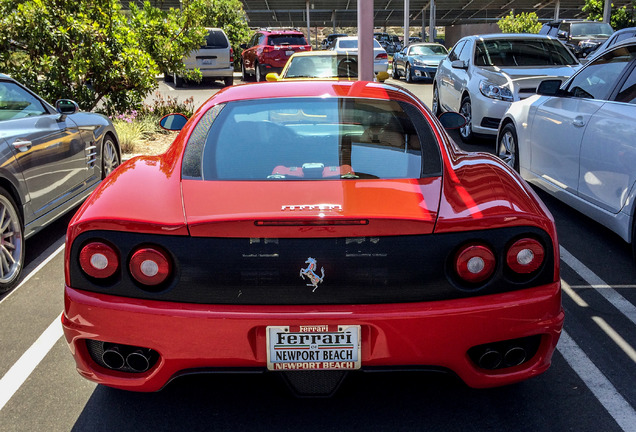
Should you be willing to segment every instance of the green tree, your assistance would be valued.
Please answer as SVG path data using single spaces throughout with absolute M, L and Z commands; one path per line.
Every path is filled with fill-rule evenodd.
M 138 33 L 141 46 L 152 58 L 161 72 L 178 72 L 182 76 L 197 81 L 201 79 L 200 71 L 184 70 L 183 57 L 191 51 L 197 49 L 203 44 L 206 33 L 202 23 L 202 18 L 205 12 L 204 7 L 204 0 L 187 0 L 182 3 L 182 7 L 179 11 L 175 9 L 163 10 L 152 6 L 149 1 L 145 1 L 140 9 L 135 3 L 130 3 L 130 26 Z
M 510 10 L 510 14 L 500 19 L 497 23 L 502 33 L 538 33 L 542 25 L 538 20 L 537 14 L 533 12 L 529 13 L 523 13 L 515 15 Z
M 0 0 L 0 70 L 11 75 L 51 101 L 61 98 L 72 98 L 85 110 L 95 109 L 98 105 L 109 113 L 124 112 L 140 105 L 143 100 L 156 86 L 155 76 L 160 72 L 160 68 L 171 66 L 183 68 L 182 59 L 187 53 L 201 45 L 203 34 L 197 9 L 201 0 L 184 1 L 182 10 L 173 10 L 163 13 L 145 4 L 143 8 L 131 11 L 130 18 L 122 12 L 120 0 Z M 159 34 L 165 30 L 167 35 Z
M 636 2 L 633 2 L 629 11 L 626 6 L 619 8 L 615 8 L 613 3 L 611 6 L 610 24 L 615 31 L 623 28 L 635 26 L 636 24 L 636 20 L 634 17 L 634 10 L 636 7 Z M 586 0 L 582 10 L 583 12 L 588 13 L 587 19 L 595 21 L 602 21 L 604 9 L 604 0 Z
M 203 17 L 202 24 L 207 27 L 213 27 L 222 28 L 229 38 L 234 54 L 235 69 L 240 68 L 240 55 L 242 50 L 239 45 L 247 42 L 251 34 L 251 31 L 247 23 L 247 19 L 241 0 L 204 0 Z

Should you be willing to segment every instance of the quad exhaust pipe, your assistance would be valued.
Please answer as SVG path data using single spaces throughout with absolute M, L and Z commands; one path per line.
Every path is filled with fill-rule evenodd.
M 534 357 L 541 346 L 542 334 L 515 339 L 503 340 L 475 346 L 468 349 L 467 354 L 473 363 L 480 368 L 486 370 L 496 370 L 518 366 L 528 361 Z
M 517 366 L 526 361 L 527 357 L 526 350 L 520 346 L 513 346 L 505 350 L 501 350 L 489 348 L 486 348 L 479 358 L 477 362 L 480 368 L 491 370 L 506 367 L 512 367 Z

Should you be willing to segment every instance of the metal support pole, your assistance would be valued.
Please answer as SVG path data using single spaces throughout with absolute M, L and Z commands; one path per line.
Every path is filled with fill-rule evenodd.
M 357 13 L 358 35 L 358 74 L 359 80 L 366 81 L 373 81 L 374 77 L 374 60 L 373 49 L 374 9 L 373 0 L 357 0 Z
M 409 0 L 404 0 L 404 42 L 403 46 L 407 46 L 409 42 L 410 27 L 409 26 L 410 4 Z
M 421 24 L 421 38 L 422 42 L 426 41 L 426 30 L 425 32 L 426 24 L 426 19 L 425 8 L 422 8 L 421 19 L 422 23 Z
M 603 21 L 605 23 L 610 23 L 611 15 L 611 0 L 605 0 L 604 2 Z
M 311 37 L 310 16 L 310 1 L 306 0 L 306 11 L 307 29 L 308 45 L 312 46 Z
M 435 26 L 436 5 L 434 0 L 431 0 L 430 5 L 430 9 L 429 30 L 429 40 L 430 42 L 434 42 L 436 37 Z
M 554 20 L 555 21 L 559 20 L 560 6 L 560 0 L 557 0 L 555 5 L 555 9 Z

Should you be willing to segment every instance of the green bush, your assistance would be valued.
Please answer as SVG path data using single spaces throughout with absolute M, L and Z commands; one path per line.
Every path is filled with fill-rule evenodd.
M 538 20 L 537 14 L 533 12 L 529 13 L 522 13 L 514 16 L 511 10 L 510 14 L 500 19 L 497 23 L 502 33 L 531 33 L 535 34 L 540 32 L 542 25 Z

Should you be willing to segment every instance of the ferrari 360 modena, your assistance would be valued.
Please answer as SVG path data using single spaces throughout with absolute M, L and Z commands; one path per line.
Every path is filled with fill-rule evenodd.
M 556 231 L 552 216 L 534 192 L 514 171 L 493 155 L 461 152 L 441 124 L 417 97 L 402 89 L 378 82 L 310 82 L 249 83 L 224 89 L 205 102 L 188 121 L 177 113 L 162 119 L 163 127 L 181 130 L 166 154 L 133 158 L 114 171 L 84 203 L 69 225 L 65 258 L 65 309 L 62 319 L 65 336 L 81 375 L 103 385 L 134 391 L 157 391 L 180 375 L 210 372 L 255 372 L 279 374 L 302 396 L 332 393 L 348 374 L 366 371 L 445 371 L 460 377 L 469 387 L 482 388 L 511 384 L 540 374 L 548 368 L 563 324 Z

